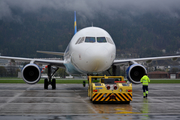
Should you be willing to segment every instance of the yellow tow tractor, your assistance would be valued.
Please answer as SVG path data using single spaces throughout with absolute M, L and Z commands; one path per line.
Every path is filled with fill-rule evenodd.
M 129 104 L 132 99 L 132 83 L 128 83 L 125 81 L 123 76 L 89 76 L 89 79 L 88 96 L 93 103 L 100 102 L 111 102 L 116 103 L 114 102 L 120 103 L 124 103 Z

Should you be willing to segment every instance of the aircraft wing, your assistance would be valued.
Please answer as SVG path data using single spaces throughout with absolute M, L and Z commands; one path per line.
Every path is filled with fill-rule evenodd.
M 144 62 L 150 63 L 154 60 L 160 60 L 167 59 L 178 60 L 176 59 L 180 58 L 180 55 L 175 55 L 177 56 L 168 56 L 154 57 L 140 58 L 136 58 L 126 59 L 118 60 L 114 60 L 113 64 L 116 65 L 122 64 L 130 62 L 134 63 L 135 62 L 146 61 Z
M 63 56 L 65 54 L 62 52 L 57 52 L 45 51 L 36 51 L 39 53 L 49 54 L 54 55 L 58 55 Z
M 64 65 L 64 61 L 62 60 L 55 60 L 41 59 L 37 59 L 27 58 L 15 57 L 1 56 L 0 55 L 0 59 L 5 59 L 10 60 L 21 61 L 33 63 L 39 63 L 48 65 L 52 65 L 62 67 L 66 67 Z

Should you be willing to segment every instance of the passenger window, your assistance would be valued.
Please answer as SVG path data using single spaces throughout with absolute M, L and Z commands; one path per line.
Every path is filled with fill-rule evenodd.
M 97 37 L 97 41 L 98 43 L 102 43 L 107 42 L 105 37 Z
M 95 37 L 86 37 L 85 42 L 95 42 Z

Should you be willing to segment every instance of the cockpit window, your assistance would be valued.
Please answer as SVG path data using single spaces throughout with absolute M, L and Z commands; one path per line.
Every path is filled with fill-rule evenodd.
M 98 38 L 94 37 L 80 37 L 75 44 L 80 44 L 84 42 L 85 41 L 87 43 L 96 43 L 94 42 L 101 43 L 108 43 L 106 42 L 113 44 L 114 44 L 113 40 L 111 38 L 107 37 L 96 37 Z
M 95 37 L 86 37 L 85 42 L 95 42 Z
M 74 44 L 78 44 L 81 39 L 80 37 L 77 42 Z
M 97 41 L 98 43 L 102 43 L 107 42 L 105 37 L 97 37 Z
M 114 44 L 112 40 L 110 38 L 106 37 L 107 42 L 108 42 L 112 44 Z
M 74 44 L 79 44 L 83 42 L 84 41 L 84 37 L 80 37 L 82 38 L 79 38 L 77 42 Z
M 79 42 L 79 44 L 83 42 L 84 42 L 84 38 L 83 36 Z

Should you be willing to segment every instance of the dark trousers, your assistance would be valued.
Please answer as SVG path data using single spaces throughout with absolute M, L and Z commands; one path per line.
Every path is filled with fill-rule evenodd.
M 146 97 L 147 97 L 148 93 L 148 86 L 143 85 L 142 90 L 143 88 L 143 96 Z
M 149 91 L 148 90 L 148 86 L 142 86 L 143 92 Z

